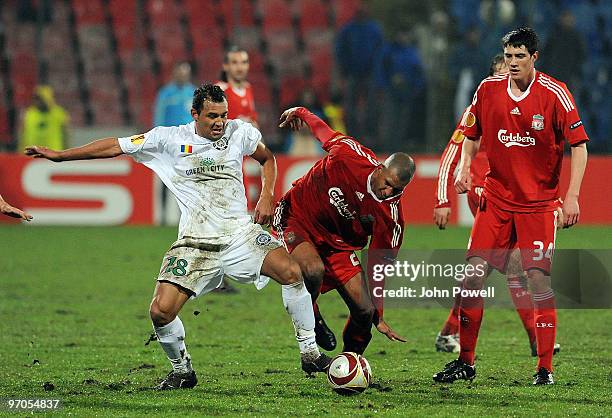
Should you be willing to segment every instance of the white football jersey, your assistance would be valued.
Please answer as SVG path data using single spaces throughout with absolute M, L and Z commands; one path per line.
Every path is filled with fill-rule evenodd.
M 178 202 L 181 212 L 178 237 L 195 237 L 218 244 L 228 243 L 232 235 L 238 233 L 252 221 L 247 211 L 247 207 L 242 168 L 244 156 L 253 154 L 262 137 L 260 132 L 250 124 L 239 120 L 228 120 L 224 135 L 216 142 L 197 135 L 195 131 L 195 122 L 173 127 L 157 127 L 144 134 L 118 139 L 123 152 L 153 170 L 173 194 Z

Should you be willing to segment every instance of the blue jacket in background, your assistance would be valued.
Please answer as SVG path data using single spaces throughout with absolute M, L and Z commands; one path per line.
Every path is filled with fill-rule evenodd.
M 169 83 L 160 89 L 156 99 L 154 115 L 154 126 L 176 126 L 189 123 L 193 120 L 190 112 L 192 105 L 194 91 L 197 87 L 192 84 L 187 84 L 180 86 L 175 83 Z
M 401 102 L 409 102 L 413 99 L 422 91 L 425 86 L 425 81 L 422 63 L 417 50 L 414 46 L 391 42 L 386 44 L 383 49 L 378 62 L 376 74 L 376 84 L 381 87 L 385 88 L 391 95 Z
M 352 20 L 342 29 L 338 35 L 336 42 L 336 53 L 337 61 L 343 75 L 360 77 L 369 75 L 373 72 L 375 65 L 375 59 L 379 56 L 380 50 L 383 44 L 383 33 L 378 23 L 373 20 Z

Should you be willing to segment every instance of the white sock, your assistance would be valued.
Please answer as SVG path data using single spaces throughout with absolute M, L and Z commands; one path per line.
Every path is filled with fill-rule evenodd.
M 318 358 L 320 354 L 315 339 L 315 334 L 314 329 L 315 325 L 314 314 L 312 306 L 311 297 L 302 281 L 288 285 L 282 285 L 282 297 L 285 308 L 291 317 L 296 333 L 296 339 L 298 343 L 301 354 L 309 357 Z
M 183 324 L 178 315 L 175 319 L 166 325 L 161 327 L 153 326 L 159 342 L 169 359 L 175 371 L 184 372 L 190 371 L 190 367 L 189 356 L 186 349 L 185 341 L 185 332 Z

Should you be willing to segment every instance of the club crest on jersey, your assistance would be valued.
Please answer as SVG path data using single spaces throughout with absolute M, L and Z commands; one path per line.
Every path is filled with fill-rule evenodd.
M 507 148 L 514 146 L 524 147 L 535 146 L 536 142 L 535 138 L 531 137 L 527 131 L 526 136 L 522 136 L 518 133 L 509 133 L 504 129 L 500 129 L 497 136 L 498 140 Z
M 544 118 L 542 115 L 536 114 L 537 115 L 533 115 L 532 124 L 532 129 L 539 130 L 543 130 L 544 128 Z
M 261 246 L 266 245 L 271 242 L 272 238 L 268 233 L 260 233 L 256 238 L 256 244 Z
M 180 152 L 183 153 L 188 153 L 188 154 L 193 152 L 193 146 L 191 145 L 186 145 L 184 144 L 180 146 Z
M 296 238 L 295 232 L 291 231 L 287 233 L 285 237 L 285 241 L 289 244 L 293 244 L 295 242 Z
M 226 150 L 228 146 L 228 142 L 227 138 L 222 137 L 214 142 L 213 145 L 214 148 L 220 151 Z
M 201 166 L 208 167 L 210 167 L 215 164 L 215 160 L 214 159 L 209 157 L 206 157 L 201 160 Z
M 345 199 L 344 195 L 340 188 L 336 187 L 332 187 L 328 190 L 328 194 L 330 198 L 330 204 L 334 206 L 338 211 L 341 216 L 347 219 L 355 219 L 355 212 L 350 211 L 349 206 Z

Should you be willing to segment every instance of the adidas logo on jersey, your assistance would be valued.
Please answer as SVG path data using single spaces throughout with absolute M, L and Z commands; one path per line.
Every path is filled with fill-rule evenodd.
M 516 107 L 510 111 L 510 114 L 515 115 L 521 115 L 521 113 L 518 107 Z
M 364 194 L 363 193 L 356 191 L 358 192 L 355 192 L 356 195 L 360 202 L 361 201 L 362 201 L 364 197 Z

